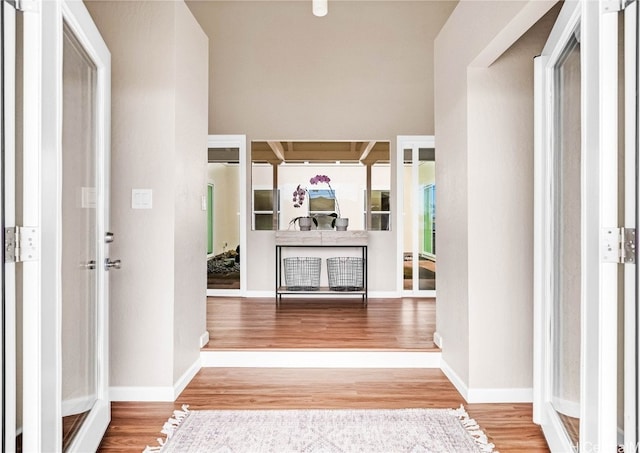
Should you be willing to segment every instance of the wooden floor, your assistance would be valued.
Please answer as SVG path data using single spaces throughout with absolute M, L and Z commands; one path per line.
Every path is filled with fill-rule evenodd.
M 211 338 L 205 349 L 225 350 L 232 349 L 283 349 L 300 348 L 331 349 L 420 350 L 438 350 L 432 341 L 435 328 L 435 299 L 370 299 L 366 307 L 359 298 L 327 299 L 299 299 L 284 297 L 277 308 L 273 298 L 258 299 L 228 298 L 208 298 L 207 327 Z
M 163 423 L 184 403 L 193 409 L 401 408 L 422 407 L 458 407 L 463 404 L 471 417 L 476 420 L 500 452 L 549 452 L 539 426 L 532 423 L 532 404 L 467 404 L 442 372 L 437 369 L 284 369 L 262 368 L 203 368 L 190 383 L 175 403 L 112 403 L 112 421 L 100 447 L 100 452 L 140 452 L 148 445 L 156 445 Z M 432 338 L 435 322 L 435 301 L 411 299 L 371 300 L 365 309 L 358 300 L 284 300 L 278 309 L 273 299 L 258 300 L 209 298 L 208 307 L 208 327 L 211 337 L 207 349 L 279 349 L 302 348 L 339 349 L 426 350 L 433 349 Z

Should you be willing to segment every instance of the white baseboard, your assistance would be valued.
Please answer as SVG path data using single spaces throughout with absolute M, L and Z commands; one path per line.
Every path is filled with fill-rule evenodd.
M 247 290 L 244 295 L 244 297 L 251 298 L 267 298 L 271 297 L 275 299 L 275 290 Z
M 200 348 L 202 348 L 209 342 L 210 336 L 209 332 L 207 331 L 205 331 L 200 337 Z
M 441 353 L 437 352 L 402 352 L 380 351 L 277 351 L 241 350 L 243 351 L 201 351 L 201 367 L 236 367 L 277 368 L 439 368 Z
M 533 402 L 533 388 L 469 388 L 456 372 L 442 358 L 441 363 L 441 368 L 443 372 L 456 388 L 467 403 L 529 403 Z
M 443 339 L 441 335 L 437 332 L 434 332 L 433 339 L 434 344 L 439 348 L 442 349 L 443 345 Z
M 441 361 L 441 369 L 445 375 L 451 382 L 465 400 L 465 401 L 469 402 L 468 395 L 468 387 L 460 377 L 447 363 L 443 358 Z
M 182 392 L 201 368 L 201 360 L 199 356 L 197 359 L 174 384 L 174 402 Z
M 368 298 L 388 298 L 390 299 L 403 297 L 401 292 L 393 291 L 368 291 Z M 251 298 L 268 298 L 270 297 L 275 299 L 275 290 L 250 290 L 245 292 L 244 297 Z M 295 295 L 296 298 L 326 298 L 329 296 L 323 295 L 317 295 L 306 293 L 305 294 Z M 350 297 L 344 294 L 346 293 L 338 293 L 335 297 Z M 361 298 L 360 294 L 351 296 L 354 297 Z M 282 298 L 285 300 L 286 296 Z
M 174 402 L 180 394 L 186 387 L 201 368 L 201 361 L 199 357 L 185 372 L 176 382 L 173 386 L 141 387 L 110 387 L 109 392 L 111 401 L 133 401 L 156 402 Z
M 368 291 L 368 297 L 371 298 L 375 298 L 394 299 L 401 298 L 403 297 L 402 292 L 394 291 Z
M 144 387 L 110 387 L 110 401 L 131 401 L 154 402 L 174 402 L 174 388 L 170 386 Z
M 533 403 L 533 388 L 470 388 L 468 391 L 468 403 Z

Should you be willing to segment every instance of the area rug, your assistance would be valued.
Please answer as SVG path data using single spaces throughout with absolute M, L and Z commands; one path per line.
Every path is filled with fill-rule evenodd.
M 217 453 L 339 453 L 398 453 L 402 452 L 419 453 L 467 453 L 494 452 L 494 445 L 489 442 L 474 420 L 470 419 L 462 406 L 458 409 L 340 410 L 213 410 L 191 411 L 184 405 L 182 410 L 174 411 L 174 415 L 165 425 L 162 431 L 168 438 L 158 440 L 161 446 L 145 448 L 144 452 Z

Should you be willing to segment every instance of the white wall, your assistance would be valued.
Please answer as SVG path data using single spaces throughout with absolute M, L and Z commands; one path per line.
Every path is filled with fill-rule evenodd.
M 532 388 L 532 224 L 533 202 L 533 58 L 542 48 L 553 21 L 553 12 L 512 47 L 513 43 L 552 6 L 553 2 L 464 2 L 459 4 L 436 40 L 435 110 L 438 157 L 436 172 L 438 186 L 438 272 L 437 331 L 444 337 L 443 359 L 467 388 Z M 490 66 L 478 66 L 478 60 L 489 65 L 508 48 L 506 53 Z
M 198 338 L 205 331 L 206 254 L 206 217 L 200 206 L 200 197 L 206 194 L 206 111 L 201 100 L 208 94 L 202 67 L 207 58 L 206 39 L 181 2 L 131 1 L 89 1 L 86 5 L 112 54 L 112 210 L 110 231 L 115 232 L 115 241 L 111 247 L 111 257 L 122 259 L 122 269 L 111 275 L 110 347 L 111 359 L 110 386 L 115 387 L 170 388 L 199 352 Z M 153 189 L 153 209 L 131 210 L 131 192 L 133 188 Z

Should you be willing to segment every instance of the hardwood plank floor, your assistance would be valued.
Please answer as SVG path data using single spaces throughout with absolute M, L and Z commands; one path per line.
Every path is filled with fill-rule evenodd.
M 458 407 L 463 403 L 471 417 L 476 419 L 500 452 L 549 452 L 539 427 L 532 422 L 532 404 L 467 404 L 443 373 L 436 369 L 285 369 L 263 368 L 203 368 L 174 403 L 112 402 L 112 421 L 100 447 L 101 452 L 140 452 L 148 445 L 156 445 L 162 426 L 175 409 L 186 403 L 193 409 L 403 408 L 418 407 Z M 211 339 L 204 349 L 224 350 L 243 349 L 286 349 L 437 350 L 432 341 L 435 324 L 435 299 L 370 299 L 368 307 L 363 307 L 359 299 L 284 299 L 278 308 L 273 299 L 209 298 L 207 324 Z
M 432 341 L 435 328 L 435 298 L 370 299 L 366 308 L 359 299 L 308 299 L 284 298 L 277 308 L 273 298 L 255 299 L 233 298 L 208 298 L 207 317 L 207 328 L 210 334 L 210 340 L 204 349 L 289 349 L 293 348 L 403 350 L 439 350 Z
M 549 452 L 539 427 L 531 422 L 531 404 L 467 404 L 440 370 L 434 369 L 263 369 L 241 368 L 205 368 L 199 372 L 175 403 L 112 403 L 112 421 L 100 447 L 99 452 L 141 452 L 146 445 L 156 445 L 162 426 L 174 409 L 180 408 L 182 404 L 189 404 L 190 409 L 287 409 L 310 408 L 409 408 L 416 407 L 435 408 L 458 407 L 463 403 L 471 417 L 475 418 L 499 452 Z

